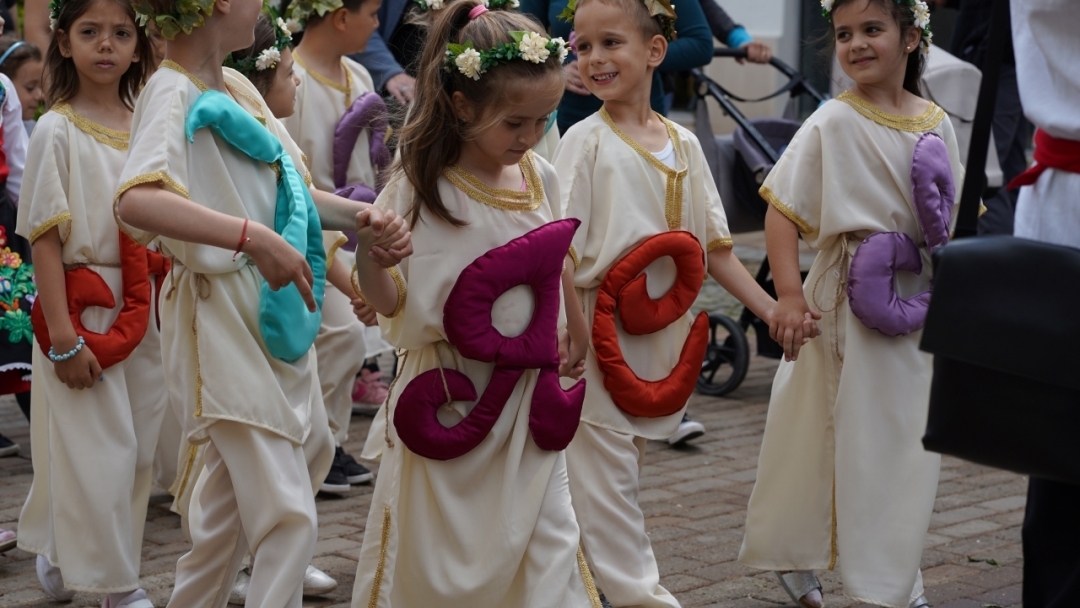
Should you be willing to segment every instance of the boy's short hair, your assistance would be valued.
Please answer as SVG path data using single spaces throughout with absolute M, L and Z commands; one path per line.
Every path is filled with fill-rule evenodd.
M 657 18 L 651 16 L 643 0 L 577 0 L 577 7 L 578 11 L 584 5 L 594 1 L 602 3 L 619 9 L 631 19 L 634 25 L 646 40 L 658 35 L 664 37 L 664 30 Z

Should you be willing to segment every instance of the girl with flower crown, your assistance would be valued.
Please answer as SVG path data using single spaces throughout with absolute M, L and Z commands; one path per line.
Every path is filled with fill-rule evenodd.
M 779 301 L 773 337 L 786 346 L 800 340 L 799 320 L 810 310 L 822 314 L 822 337 L 803 347 L 797 361 L 782 361 L 774 382 L 754 490 L 750 499 L 740 561 L 748 566 L 778 572 L 782 586 L 801 607 L 822 606 L 821 586 L 812 571 L 839 566 L 845 594 L 861 602 L 898 608 L 926 607 L 919 566 L 937 489 L 940 457 L 923 449 L 932 369 L 931 356 L 918 349 L 931 283 L 930 252 L 947 242 L 955 216 L 954 196 L 964 177 L 953 127 L 943 110 L 920 95 L 918 84 L 930 43 L 928 8 L 922 0 L 823 0 L 822 5 L 842 68 L 855 82 L 851 89 L 821 106 L 800 128 L 760 189 L 770 207 L 766 220 L 767 247 Z M 819 253 L 804 283 L 800 277 L 797 246 L 799 236 Z
M 127 155 L 134 100 L 152 67 L 151 50 L 130 3 L 123 0 L 55 0 L 51 7 L 56 30 L 46 55 L 49 111 L 41 117 L 29 147 L 16 229 L 31 242 L 39 295 L 32 315 L 35 327 L 31 397 L 34 481 L 19 521 L 19 547 L 37 554 L 37 574 L 46 594 L 53 599 L 70 600 L 75 591 L 104 594 L 103 607 L 153 608 L 139 584 L 141 549 L 155 446 L 166 405 L 158 328 L 153 321 L 155 288 L 149 275 L 164 276 L 164 259 L 120 234 L 109 205 Z
M 563 450 L 575 431 L 583 393 L 581 384 L 564 393 L 558 375 L 580 375 L 586 338 L 579 306 L 562 306 L 569 245 L 576 223 L 558 218 L 558 183 L 552 166 L 531 152 L 562 95 L 565 43 L 540 35 L 538 23 L 515 12 L 491 11 L 475 0 L 456 0 L 438 12 L 426 43 L 419 68 L 417 95 L 399 141 L 400 160 L 375 206 L 409 216 L 414 233 L 414 256 L 389 272 L 372 264 L 371 232 L 359 231 L 355 279 L 365 300 L 376 310 L 385 338 L 404 352 L 383 414 L 387 419 L 382 460 L 357 569 L 352 605 L 406 608 L 413 606 L 540 608 L 600 607 L 591 576 L 579 553 L 579 533 L 570 501 Z
M 252 570 L 246 605 L 268 608 L 301 607 L 303 577 L 313 554 L 317 533 L 313 483 L 308 470 L 328 469 L 333 451 L 323 451 L 324 463 L 309 463 L 302 446 L 312 433 L 328 434 L 312 348 L 319 324 L 326 265 L 320 229 L 354 229 L 360 211 L 378 243 L 378 262 L 393 266 L 410 252 L 409 236 L 400 217 L 313 188 L 300 150 L 248 79 L 221 64 L 229 53 L 251 46 L 261 6 L 260 0 L 145 0 L 136 6 L 141 16 L 154 21 L 168 42 L 165 59 L 146 85 L 135 108 L 129 154 L 115 198 L 115 213 L 123 229 L 142 242 L 156 237 L 173 260 L 166 293 L 160 298 L 163 360 L 170 399 L 183 425 L 186 459 L 173 490 L 178 495 L 194 484 L 188 523 L 193 548 L 179 560 L 170 607 L 224 606 L 245 554 L 252 551 Z M 202 470 L 191 466 L 201 444 L 205 444 Z

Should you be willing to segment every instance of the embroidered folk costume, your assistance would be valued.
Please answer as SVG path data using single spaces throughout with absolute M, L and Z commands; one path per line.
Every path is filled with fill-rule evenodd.
M 917 118 L 889 114 L 846 92 L 823 105 L 802 126 L 760 189 L 763 197 L 796 225 L 804 241 L 818 253 L 803 287 L 808 305 L 822 313 L 821 336 L 804 345 L 796 362 L 781 362 L 774 381 L 756 481 L 750 501 L 740 561 L 750 567 L 778 571 L 840 568 L 846 595 L 867 603 L 905 608 L 923 593 L 919 564 L 936 494 L 940 456 L 925 451 L 920 441 L 925 429 L 931 376 L 931 357 L 918 349 L 931 275 L 930 250 L 947 242 L 957 207 L 950 207 L 964 177 L 955 136 L 944 110 L 933 104 Z M 937 210 L 926 211 L 930 198 Z M 891 304 L 882 301 L 895 291 Z
M 555 328 L 563 322 L 559 278 L 574 225 L 557 221 L 558 182 L 550 165 L 529 152 L 520 163 L 527 187 L 522 191 L 492 189 L 459 167 L 448 167 L 437 186 L 449 212 L 468 224 L 459 228 L 426 214 L 413 227 L 414 252 L 393 274 L 399 290 L 397 311 L 378 320 L 388 341 L 405 351 L 383 415 L 389 417 L 381 468 L 372 501 L 353 594 L 353 606 L 405 607 L 434 605 L 450 608 L 497 606 L 540 608 L 599 607 L 599 601 L 578 547 L 578 529 L 571 504 L 562 449 L 575 427 L 574 388 L 568 397 L 558 385 Z M 399 177 L 389 183 L 376 204 L 406 216 L 417 194 L 407 179 Z
M 702 283 L 706 251 L 732 245 L 720 200 L 697 139 L 687 130 L 664 119 L 674 155 L 671 167 L 621 132 L 604 109 L 567 130 L 556 151 L 555 164 L 563 190 L 563 215 L 583 222 L 574 238 L 575 281 L 593 337 L 586 359 L 587 392 L 578 432 L 566 452 L 573 505 L 582 531 L 582 545 L 599 587 L 614 605 L 679 606 L 674 597 L 659 584 L 659 575 L 636 496 L 647 439 L 664 440 L 676 431 L 700 369 L 701 356 L 683 354 L 684 343 L 697 341 L 690 350 L 703 351 L 702 329 L 691 330 L 696 318 L 687 311 Z M 659 312 L 646 301 L 660 298 L 671 289 L 683 304 Z M 645 290 L 619 289 L 642 269 L 646 272 Z M 663 319 L 657 327 L 626 329 L 631 316 L 649 323 Z M 618 293 L 638 292 L 635 300 L 618 301 Z
M 75 112 L 69 104 L 59 102 L 39 120 L 29 148 L 17 229 L 32 243 L 54 227 L 60 231 L 69 303 L 86 297 L 90 305 L 71 316 L 78 334 L 90 347 L 105 370 L 91 389 L 72 390 L 59 380 L 48 356 L 48 332 L 42 315 L 37 322 L 33 360 L 35 372 L 31 390 L 33 483 L 19 522 L 19 547 L 42 556 L 61 570 L 67 589 L 98 593 L 117 593 L 137 589 L 154 451 L 166 404 L 159 334 L 152 303 L 157 299 L 150 272 L 159 277 L 165 273 L 161 258 L 121 235 L 110 206 L 128 152 L 129 134 L 104 127 Z
M 254 551 L 248 601 L 261 606 L 299 606 L 302 578 L 314 550 L 316 518 L 309 468 L 327 471 L 333 450 L 321 450 L 322 466 L 311 466 L 300 445 L 306 443 L 330 444 L 328 427 L 317 419 L 322 399 L 311 345 L 320 319 L 290 308 L 296 299 L 261 312 L 259 303 L 270 295 L 251 259 L 213 246 L 157 237 L 174 264 L 161 303 L 163 364 L 170 372 L 164 381 L 184 429 L 183 459 L 172 492 L 179 497 L 192 492 L 188 523 L 194 548 L 179 560 L 171 606 L 209 606 L 226 597 L 249 547 Z M 306 215 L 306 234 L 320 229 L 304 185 L 310 182 L 298 148 L 248 80 L 231 69 L 223 70 L 230 100 L 216 129 L 188 122 L 202 95 L 220 95 L 167 59 L 143 89 L 135 110 L 131 150 L 115 199 L 135 185 L 154 183 L 205 207 L 275 228 L 295 247 L 293 228 Z M 315 276 L 318 300 L 325 260 L 319 231 L 302 241 Z M 260 150 L 236 148 L 221 134 L 239 133 L 238 142 L 258 142 Z M 142 243 L 157 236 L 124 225 Z M 304 325 L 306 343 L 289 335 L 294 325 Z M 281 215 L 283 201 L 281 188 L 288 188 L 288 213 Z M 205 467 L 197 467 L 200 444 L 204 444 Z M 308 433 L 326 433 L 326 440 L 313 442 Z M 287 297 L 292 286 L 273 293 Z M 283 229 L 279 218 L 289 218 Z

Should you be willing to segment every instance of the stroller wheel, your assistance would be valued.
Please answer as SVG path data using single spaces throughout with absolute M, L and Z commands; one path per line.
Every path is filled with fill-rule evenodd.
M 710 396 L 722 396 L 737 388 L 744 379 L 748 370 L 750 353 L 749 344 L 743 329 L 736 321 L 722 314 L 710 314 L 710 340 L 696 386 L 698 393 Z

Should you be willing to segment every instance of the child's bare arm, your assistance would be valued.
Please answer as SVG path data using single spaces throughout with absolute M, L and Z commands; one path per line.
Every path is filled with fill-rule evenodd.
M 756 315 L 772 325 L 775 312 L 776 302 L 762 288 L 748 272 L 729 247 L 718 247 L 707 254 L 708 272 L 723 288 L 748 307 Z
M 328 258 L 328 265 L 326 279 L 333 286 L 344 294 L 351 300 L 356 297 L 355 291 L 352 285 L 350 274 L 350 269 L 346 268 L 345 264 L 336 258 Z
M 585 357 L 589 343 L 588 325 L 574 285 L 574 261 L 569 255 L 565 258 L 562 280 L 569 344 L 565 346 L 566 352 L 560 352 L 560 375 L 575 378 L 581 377 L 585 370 Z
M 244 219 L 217 212 L 164 189 L 155 183 L 132 187 L 121 195 L 117 209 L 120 219 L 131 226 L 170 238 L 233 250 L 239 245 L 241 251 L 248 254 L 271 289 L 276 290 L 291 283 L 295 283 L 309 310 L 314 311 L 316 306 L 312 290 L 313 276 L 304 256 L 273 230 L 257 222 L 249 222 L 245 235 L 249 240 L 241 244 L 240 236 L 244 229 Z
M 411 238 L 406 222 L 392 211 L 384 211 L 382 216 L 385 224 L 380 230 L 372 251 L 375 260 L 385 267 L 393 266 L 412 253 Z M 370 204 L 343 198 L 328 192 L 312 189 L 312 196 L 320 215 L 323 230 L 333 230 L 352 231 L 357 229 L 356 220 L 357 216 L 374 207 Z
M 378 243 L 380 238 L 379 234 L 387 228 L 386 219 L 390 217 L 400 219 L 391 211 L 369 206 L 366 210 L 356 215 L 354 228 L 357 232 L 356 267 L 358 285 L 368 305 L 381 315 L 392 316 L 398 307 L 398 288 L 390 273 L 381 260 Z M 408 247 L 410 254 L 412 249 L 410 240 Z
M 53 352 L 57 354 L 67 353 L 76 347 L 79 338 L 70 319 L 62 255 L 62 244 L 57 227 L 53 227 L 33 242 L 32 251 L 38 295 L 48 328 L 49 338 L 53 345 Z M 57 377 L 71 389 L 91 388 L 101 375 L 102 370 L 94 354 L 85 345 L 75 356 L 67 360 L 53 363 Z
M 811 310 L 805 299 L 799 265 L 798 242 L 798 229 L 794 223 L 770 205 L 766 218 L 766 244 L 771 270 L 778 297 L 774 319 L 770 324 L 770 336 L 783 346 L 788 360 L 795 360 L 802 344 L 819 332 L 812 321 L 822 318 L 819 312 Z

